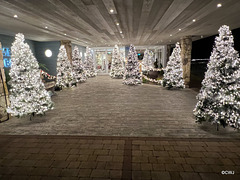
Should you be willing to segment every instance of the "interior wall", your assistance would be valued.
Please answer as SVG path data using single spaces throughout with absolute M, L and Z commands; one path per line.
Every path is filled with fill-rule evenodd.
M 42 69 L 47 72 L 51 75 L 55 75 L 57 74 L 56 72 L 57 58 L 59 51 L 60 45 L 60 41 L 43 42 L 39 42 L 35 41 L 34 43 L 35 49 L 36 59 L 37 59 L 39 63 L 44 64 L 48 69 L 49 70 Z M 52 51 L 52 56 L 50 57 L 46 57 L 45 52 L 48 49 Z

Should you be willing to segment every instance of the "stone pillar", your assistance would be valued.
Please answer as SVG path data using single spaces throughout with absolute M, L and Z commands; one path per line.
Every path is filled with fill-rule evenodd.
M 67 40 L 61 40 L 61 45 L 64 45 L 67 53 L 67 55 L 71 63 L 72 63 L 72 50 L 71 41 Z
M 7 106 L 9 106 L 8 91 L 6 83 L 6 80 L 4 70 L 3 56 L 2 51 L 2 46 L 0 42 L 0 122 L 5 121 L 9 119 L 9 116 L 6 111 Z
M 189 87 L 190 81 L 191 64 L 191 56 L 192 44 L 192 40 L 191 36 L 188 36 L 181 38 L 180 42 L 181 46 L 181 55 L 183 66 L 183 77 L 185 84 L 186 87 Z

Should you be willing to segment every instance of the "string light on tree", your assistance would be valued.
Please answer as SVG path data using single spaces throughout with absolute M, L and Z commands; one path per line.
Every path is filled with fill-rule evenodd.
M 168 60 L 167 66 L 165 69 L 163 80 L 163 86 L 169 88 L 167 89 L 176 88 L 182 88 L 186 87 L 184 85 L 182 64 L 181 55 L 181 49 L 179 43 L 177 42 L 175 47 L 170 57 L 169 58 L 169 62 Z
M 153 60 L 152 62 L 153 57 L 151 53 L 150 53 L 148 49 L 146 49 L 144 53 L 143 59 L 141 65 L 142 63 L 142 70 L 145 71 L 150 71 L 148 70 L 153 69 Z
M 91 52 L 90 48 L 88 46 L 86 49 L 86 53 L 85 58 L 86 56 L 85 60 L 84 65 L 86 72 L 86 76 L 89 77 L 95 77 L 97 75 L 96 70 L 94 66 L 93 58 Z
M 123 62 L 122 62 L 118 46 L 116 44 L 113 50 L 112 57 L 112 61 L 110 75 L 113 78 L 123 78 L 124 71 L 123 68 Z
M 11 58 L 11 67 L 9 75 L 11 79 L 10 83 L 9 83 L 11 87 L 10 92 L 10 105 L 6 111 L 14 116 L 21 117 L 26 115 L 43 114 L 50 109 L 53 109 L 53 101 L 52 103 L 49 93 L 45 89 L 45 87 L 41 79 L 39 71 L 39 67 L 38 63 L 31 50 L 28 44 L 24 42 L 24 35 L 20 33 L 17 33 L 15 39 L 12 45 L 11 50 L 12 55 Z
M 123 79 L 123 83 L 127 85 L 133 85 L 142 84 L 142 76 L 139 69 L 139 64 L 137 54 L 134 46 L 131 44 L 129 49 L 128 58 L 125 68 L 125 71 Z
M 218 125 L 221 124 L 225 127 L 227 124 L 235 128 L 239 129 L 240 125 L 240 73 L 240 62 L 238 52 L 234 48 L 234 43 L 232 34 L 228 26 L 224 25 L 218 30 L 219 34 L 215 39 L 215 44 L 212 52 L 210 58 L 210 60 L 207 66 L 208 68 L 205 74 L 205 78 L 202 82 L 202 87 L 197 97 L 198 101 L 194 110 L 194 114 L 197 122 L 209 121 Z
M 75 46 L 73 51 L 72 54 L 72 61 L 73 71 L 73 75 L 75 78 L 77 82 L 85 82 L 87 78 L 85 68 L 82 62 L 81 56 L 80 55 L 79 50 L 77 46 Z
M 64 46 L 65 45 L 61 45 L 60 47 L 58 56 L 57 61 L 57 79 L 56 86 L 60 88 L 67 87 L 72 87 L 75 83 L 76 85 L 76 81 L 73 75 L 72 67 L 68 58 L 66 50 Z

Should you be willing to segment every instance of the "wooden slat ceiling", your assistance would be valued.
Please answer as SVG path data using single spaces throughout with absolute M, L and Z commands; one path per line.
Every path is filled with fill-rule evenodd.
M 70 40 L 74 43 L 85 46 L 104 46 L 118 44 L 126 45 L 130 44 L 141 45 L 151 45 L 170 44 L 174 43 L 184 36 L 192 36 L 194 41 L 202 36 L 206 37 L 217 33 L 220 26 L 224 24 L 229 25 L 231 29 L 240 28 L 240 0 L 145 0 L 0 0 L 0 34 L 13 35 L 16 33 L 21 32 L 25 34 L 26 38 L 38 41 Z M 217 3 L 222 3 L 222 7 L 217 8 Z M 12 17 L 16 14 L 18 18 Z M 196 22 L 191 21 L 196 18 Z M 114 10 L 111 14 L 110 9 Z

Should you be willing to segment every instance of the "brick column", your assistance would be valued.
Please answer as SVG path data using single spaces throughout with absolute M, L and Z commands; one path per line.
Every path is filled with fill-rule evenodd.
M 181 46 L 181 56 L 183 64 L 183 77 L 185 84 L 186 87 L 189 87 L 190 81 L 191 64 L 191 56 L 192 44 L 192 40 L 191 36 L 188 36 L 181 38 L 180 42 Z
M 9 104 L 8 94 L 8 90 L 7 88 L 5 75 L 4 70 L 3 56 L 2 51 L 2 46 L 0 42 L 0 122 L 5 121 L 9 119 L 9 115 L 6 113 L 6 109 Z
M 71 41 L 67 40 L 61 40 L 61 45 L 64 45 L 67 53 L 68 58 L 72 64 L 72 50 Z

